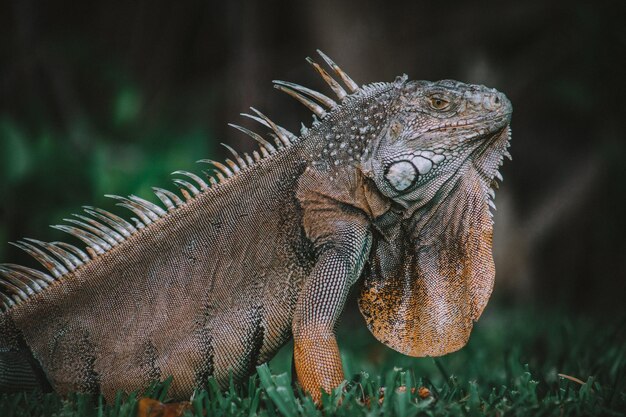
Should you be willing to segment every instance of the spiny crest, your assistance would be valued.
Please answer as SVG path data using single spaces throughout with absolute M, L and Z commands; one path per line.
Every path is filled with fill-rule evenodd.
M 499 183 L 503 182 L 503 178 L 499 170 L 499 169 L 503 164 L 505 157 L 512 161 L 512 157 L 508 149 L 510 146 L 510 142 L 511 132 L 510 128 L 507 128 L 507 140 L 496 164 L 496 169 L 495 169 L 493 178 L 487 184 L 486 190 L 487 194 L 487 203 L 489 207 L 489 213 L 490 217 L 493 221 L 494 212 L 496 211 L 495 198 L 495 192 L 499 187 Z M 489 179 L 487 177 L 487 182 Z
M 84 214 L 73 214 L 74 218 L 63 219 L 69 224 L 51 226 L 67 233 L 82 241 L 87 246 L 84 250 L 64 242 L 48 242 L 27 238 L 12 244 L 35 258 L 48 272 L 13 264 L 0 264 L 0 310 L 5 311 L 42 291 L 51 284 L 122 243 L 139 231 L 158 221 L 204 192 L 225 182 L 230 178 L 294 144 L 299 138 L 273 121 L 255 108 L 251 107 L 252 114 L 241 114 L 257 122 L 270 130 L 271 141 L 243 126 L 228 124 L 251 137 L 259 143 L 259 150 L 241 155 L 228 145 L 223 144 L 234 159 L 227 158 L 223 163 L 205 158 L 197 162 L 208 163 L 214 167 L 211 172 L 205 172 L 208 182 L 196 174 L 185 171 L 176 171 L 172 174 L 182 177 L 172 180 L 179 189 L 180 195 L 166 189 L 154 187 L 153 191 L 164 207 L 133 195 L 126 197 L 111 195 L 106 196 L 118 200 L 117 205 L 129 209 L 134 216 L 128 221 L 106 210 L 89 206 L 83 206 Z M 293 97 L 310 109 L 318 118 L 323 119 L 328 111 L 338 107 L 337 102 L 326 95 L 300 85 L 283 81 L 274 81 L 275 87 Z M 335 94 L 340 102 L 362 90 L 348 75 L 327 56 L 318 49 L 318 53 L 341 82 L 337 81 L 323 68 L 310 58 L 306 59 L 314 68 Z M 303 133 L 308 129 L 303 125 Z

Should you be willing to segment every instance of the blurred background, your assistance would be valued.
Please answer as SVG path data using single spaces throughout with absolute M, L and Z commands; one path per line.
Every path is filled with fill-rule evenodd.
M 501 306 L 519 305 L 527 308 L 548 309 L 615 320 L 626 312 L 626 146 L 624 122 L 626 117 L 626 3 L 581 1 L 463 2 L 264 1 L 168 2 L 159 0 L 127 2 L 14 0 L 1 2 L 0 22 L 0 261 L 35 265 L 29 258 L 7 243 L 27 236 L 51 241 L 66 237 L 49 227 L 87 203 L 114 210 L 104 193 L 137 194 L 151 199 L 150 186 L 167 186 L 169 173 L 179 168 L 199 172 L 194 160 L 225 157 L 220 141 L 242 150 L 252 149 L 253 142 L 227 126 L 228 121 L 249 125 L 237 115 L 253 105 L 294 132 L 312 120 L 308 111 L 271 87 L 271 79 L 289 80 L 321 90 L 325 85 L 303 59 L 321 48 L 359 83 L 391 80 L 406 72 L 411 79 L 453 79 L 495 87 L 508 95 L 514 105 L 512 155 L 502 168 L 504 179 L 496 198 L 495 250 L 497 274 L 494 296 L 485 314 L 493 314 Z M 352 303 L 347 315 L 349 321 L 357 317 Z

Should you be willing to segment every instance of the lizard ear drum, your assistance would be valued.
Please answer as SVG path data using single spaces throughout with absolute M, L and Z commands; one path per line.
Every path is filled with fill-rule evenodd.
M 402 161 L 395 162 L 388 166 L 384 175 L 387 182 L 398 192 L 402 192 L 408 189 L 417 182 L 418 176 L 419 176 L 417 168 L 409 161 L 404 160 Z
M 471 170 L 456 182 L 442 189 L 442 204 L 424 206 L 411 217 L 391 226 L 390 239 L 379 239 L 374 242 L 359 298 L 359 306 L 369 329 L 379 341 L 402 353 L 413 356 L 438 356 L 460 349 L 468 340 L 474 321 L 479 318 L 491 294 L 495 272 L 492 254 L 492 223 L 487 202 L 487 196 L 479 172 Z

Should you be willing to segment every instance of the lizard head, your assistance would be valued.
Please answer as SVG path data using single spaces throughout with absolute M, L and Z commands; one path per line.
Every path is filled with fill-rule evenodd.
M 398 110 L 390 116 L 386 127 L 372 144 L 363 162 L 367 176 L 373 179 L 380 191 L 403 207 L 414 209 L 431 200 L 445 182 L 464 173 L 469 165 L 475 165 L 489 182 L 494 176 L 503 156 L 503 146 L 508 143 L 508 126 L 510 122 L 512 107 L 505 95 L 487 87 L 446 80 L 435 82 L 423 81 L 407 82 L 403 76 L 396 83 L 401 90 L 393 107 Z M 489 154 L 487 158 L 478 156 L 485 153 Z
M 401 352 L 413 356 L 437 356 L 460 349 L 467 341 L 475 320 L 480 316 L 491 294 L 495 272 L 492 254 L 492 216 L 489 208 L 492 204 L 494 177 L 499 177 L 498 169 L 507 151 L 510 135 L 511 104 L 504 94 L 492 89 L 448 80 L 433 82 L 421 81 L 407 82 L 405 77 L 399 77 L 395 84 L 396 93 L 393 97 L 383 126 L 364 152 L 361 161 L 361 169 L 381 193 L 394 203 L 389 211 L 374 220 L 374 227 L 379 233 L 373 244 L 365 270 L 359 305 L 369 329 L 380 341 Z

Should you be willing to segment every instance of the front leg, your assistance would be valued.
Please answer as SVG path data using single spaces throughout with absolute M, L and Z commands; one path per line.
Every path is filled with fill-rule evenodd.
M 342 310 L 351 285 L 358 279 L 371 246 L 371 234 L 364 224 L 349 223 L 338 226 L 331 236 L 324 239 L 318 250 L 319 254 L 317 262 L 299 297 L 292 326 L 294 341 L 294 359 L 297 378 L 304 391 L 311 394 L 317 404 L 321 398 L 321 389 L 330 392 L 344 380 L 343 370 L 339 350 L 335 336 L 335 326 Z

